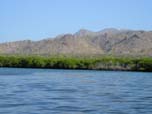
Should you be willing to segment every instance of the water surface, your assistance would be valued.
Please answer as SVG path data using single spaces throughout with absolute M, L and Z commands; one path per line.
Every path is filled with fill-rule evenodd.
M 0 68 L 0 114 L 152 114 L 152 73 L 132 72 L 99 71 L 87 70 L 61 70 L 39 69 L 29 69 L 7 68 Z

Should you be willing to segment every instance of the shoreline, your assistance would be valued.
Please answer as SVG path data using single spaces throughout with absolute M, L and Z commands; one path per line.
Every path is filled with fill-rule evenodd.
M 27 69 L 40 70 L 66 70 L 64 71 L 68 70 L 66 71 L 70 70 L 77 71 L 77 70 L 84 71 L 102 71 L 107 72 L 109 71 L 114 72 L 112 71 L 117 72 L 137 72 L 148 73 L 152 73 L 152 71 L 144 71 L 138 70 L 140 71 L 130 70 L 113 70 L 107 69 L 109 70 L 97 69 L 69 69 L 59 68 L 61 69 L 53 68 L 41 68 L 27 67 L 0 67 L 1 70 L 1 68 L 4 69 L 2 68 L 6 69 L 4 68 L 9 69 L 25 69 L 29 70 Z
M 135 72 L 133 71 L 146 72 L 152 72 L 152 58 L 150 57 L 139 57 L 141 58 L 133 57 L 115 57 L 111 56 L 103 57 L 91 57 L 93 58 L 82 57 L 76 58 L 78 57 L 57 57 L 59 56 L 54 57 L 34 56 L 6 56 L 0 55 L 0 67 L 3 68 L 27 68 L 46 69 L 54 69 L 81 70 L 91 70 L 110 71 L 130 71 Z

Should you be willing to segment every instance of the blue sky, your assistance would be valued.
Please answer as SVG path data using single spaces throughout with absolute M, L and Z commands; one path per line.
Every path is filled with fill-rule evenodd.
M 53 37 L 59 34 L 66 33 L 73 33 L 77 31 L 82 28 L 88 29 L 94 31 L 98 31 L 105 28 L 112 28 L 133 29 L 152 30 L 152 0 L 0 0 L 0 42 L 14 41 L 19 40 L 29 39 L 34 40 L 39 40 L 44 38 Z

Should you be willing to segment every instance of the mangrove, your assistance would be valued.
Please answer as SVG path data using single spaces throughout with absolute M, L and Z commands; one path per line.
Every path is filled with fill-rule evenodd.
M 90 57 L 73 57 L 55 56 L 47 56 L 49 57 L 41 56 L 16 56 L 0 55 L 0 67 L 6 67 L 25 68 L 40 68 L 59 69 L 82 69 L 101 70 L 113 70 L 132 71 L 139 71 L 152 72 L 152 58 L 150 57 L 116 57 L 112 56 Z

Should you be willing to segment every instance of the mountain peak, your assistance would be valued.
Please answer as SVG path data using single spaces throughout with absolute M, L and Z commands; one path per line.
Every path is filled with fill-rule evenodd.
M 80 29 L 79 31 L 74 34 L 77 36 L 84 36 L 89 35 L 93 33 L 95 33 L 91 31 L 86 29 Z
M 145 31 L 145 32 L 137 30 L 126 30 L 109 28 L 98 32 L 93 32 L 85 29 L 81 29 L 77 32 L 74 34 L 65 34 L 58 36 L 52 40 L 51 37 L 49 40 L 45 39 L 40 41 L 21 41 L 6 43 L 0 44 L 0 54 L 43 54 L 47 55 L 54 54 L 62 54 L 81 55 L 90 54 L 88 55 L 95 54 L 104 54 L 125 55 L 141 55 L 152 56 L 152 32 L 149 32 Z
M 104 29 L 98 32 L 103 33 L 117 33 L 121 30 L 119 30 L 115 28 L 108 28 Z

